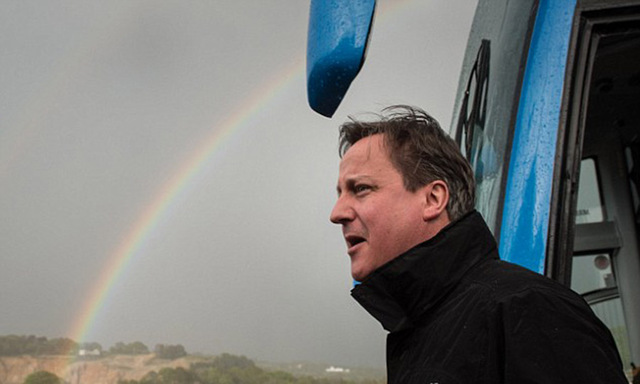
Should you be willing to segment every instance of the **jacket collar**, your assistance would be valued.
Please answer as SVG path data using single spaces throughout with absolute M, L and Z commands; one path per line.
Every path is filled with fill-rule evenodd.
M 437 235 L 413 248 L 379 268 L 351 291 L 352 296 L 389 331 L 393 332 L 412 327 L 414 323 L 436 305 L 453 289 L 468 270 L 478 263 L 491 258 L 497 258 L 496 243 L 480 214 L 474 210 L 441 230 Z

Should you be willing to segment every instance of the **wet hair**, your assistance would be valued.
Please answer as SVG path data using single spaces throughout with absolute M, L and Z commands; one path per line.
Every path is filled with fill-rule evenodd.
M 469 163 L 461 153 L 455 141 L 446 134 L 435 119 L 419 108 L 402 105 L 396 105 L 383 109 L 381 114 L 375 114 L 375 121 L 359 121 L 352 117 L 340 127 L 339 153 L 341 158 L 352 145 L 361 139 L 376 134 L 383 134 L 383 142 L 388 151 L 391 162 L 403 177 L 404 187 L 412 192 L 436 180 L 443 180 L 449 188 L 450 198 L 446 209 L 451 221 L 458 219 L 474 208 L 475 198 L 475 180 Z

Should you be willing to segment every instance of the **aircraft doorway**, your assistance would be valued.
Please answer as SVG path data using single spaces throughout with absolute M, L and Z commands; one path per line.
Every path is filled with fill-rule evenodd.
M 626 370 L 630 370 L 632 362 L 640 363 L 640 254 L 639 249 L 640 193 L 640 19 L 637 13 L 627 11 L 585 17 L 582 40 L 581 55 L 577 55 L 577 73 L 584 73 L 582 92 L 575 97 L 573 115 L 569 118 L 578 121 L 576 141 L 582 143 L 579 167 L 580 171 L 574 225 L 573 256 L 569 267 L 571 287 L 583 296 L 603 322 L 611 329 L 619 349 Z

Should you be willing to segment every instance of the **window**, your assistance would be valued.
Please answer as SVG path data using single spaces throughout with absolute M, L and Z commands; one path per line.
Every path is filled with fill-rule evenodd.
M 581 166 L 576 217 L 576 228 L 575 251 L 572 263 L 571 288 L 578 293 L 582 295 L 591 306 L 594 312 L 611 331 L 624 364 L 627 368 L 631 361 L 627 328 L 614 270 L 612 258 L 620 246 L 620 242 L 617 238 L 615 226 L 610 222 L 605 222 L 605 213 L 595 158 L 582 159 Z
M 624 369 L 628 369 L 632 360 L 630 356 L 629 339 L 626 323 L 625 323 L 622 303 L 620 297 L 616 297 L 604 301 L 592 304 L 591 308 L 592 308 L 594 312 L 610 330 L 613 336 L 622 360 Z
M 598 183 L 595 163 L 594 159 L 584 159 L 581 164 L 581 168 L 578 199 L 576 215 L 576 224 L 581 224 L 598 222 L 602 222 L 604 219 L 602 200 Z
M 605 288 L 612 288 L 616 286 L 615 280 L 611 266 L 611 260 L 609 254 L 597 254 L 593 255 L 583 255 L 574 257 L 572 269 L 572 289 L 578 293 L 583 294 Z

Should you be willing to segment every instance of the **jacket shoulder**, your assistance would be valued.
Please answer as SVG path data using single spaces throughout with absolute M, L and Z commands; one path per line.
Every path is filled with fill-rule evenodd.
M 581 296 L 568 288 L 553 280 L 516 265 L 502 261 L 494 261 L 484 265 L 468 277 L 470 282 L 488 293 L 491 316 L 500 327 L 496 334 L 503 354 L 506 382 L 518 382 L 525 377 L 541 379 L 533 382 L 556 382 L 560 378 L 568 380 L 564 382 L 624 383 L 623 369 L 617 349 L 609 330 L 597 317 Z
M 500 260 L 491 260 L 476 268 L 468 277 L 469 283 L 478 285 L 491 292 L 493 300 L 498 302 L 507 301 L 519 297 L 530 295 L 547 295 L 556 296 L 571 301 L 576 301 L 585 304 L 582 297 L 567 287 L 547 277 L 534 272 L 518 265 Z

